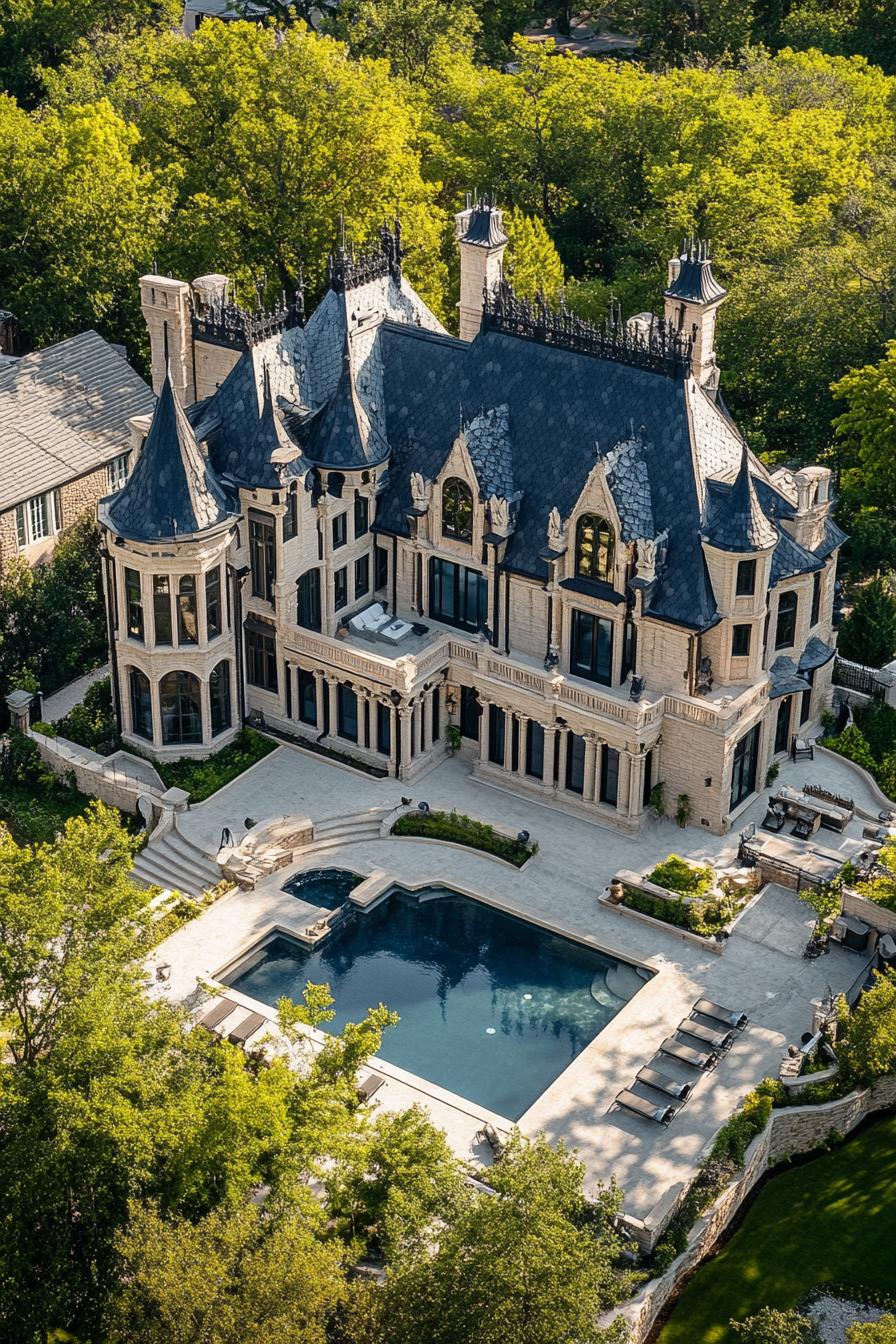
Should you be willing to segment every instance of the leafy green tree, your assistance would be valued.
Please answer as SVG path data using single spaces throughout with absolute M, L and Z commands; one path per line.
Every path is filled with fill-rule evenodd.
M 857 591 L 852 611 L 842 624 L 838 633 L 838 648 L 844 658 L 875 668 L 881 668 L 891 661 L 896 653 L 896 600 L 891 591 L 889 579 L 880 576 L 873 579 Z
M 562 262 L 544 224 L 537 216 L 527 215 L 516 208 L 504 213 L 504 229 L 510 241 L 505 256 L 505 268 L 512 281 L 515 291 L 522 296 L 531 297 L 542 292 L 549 301 L 555 302 L 563 288 L 564 275 Z
M 834 399 L 846 403 L 846 409 L 833 421 L 836 434 L 845 451 L 845 463 L 850 465 L 846 486 L 855 488 L 857 476 L 863 503 L 879 508 L 888 519 L 896 520 L 896 482 L 892 466 L 896 452 L 896 340 L 887 343 L 885 356 L 879 362 L 852 369 L 832 386 Z
M 896 1316 L 891 1313 L 887 1313 L 874 1322 L 856 1323 L 847 1328 L 847 1344 L 896 1344 Z
M 810 1318 L 795 1310 L 780 1310 L 766 1306 L 758 1313 L 741 1322 L 731 1321 L 731 1326 L 735 1334 L 747 1344 L 818 1344 L 818 1335 Z
M 754 17 L 752 0 L 688 0 L 687 4 L 678 0 L 643 0 L 627 17 L 627 25 L 636 31 L 648 55 L 661 62 L 672 64 L 697 56 L 716 58 L 735 55 L 751 41 Z
M 355 3 L 343 3 L 327 22 L 327 29 L 346 43 L 352 55 L 388 59 L 393 73 L 424 87 L 437 77 L 446 62 L 459 55 L 470 59 L 479 26 L 476 12 L 466 0 L 355 0 Z
M 620 1243 L 607 1222 L 621 1202 L 614 1186 L 601 1192 L 596 1211 L 588 1208 L 582 1194 L 582 1165 L 561 1147 L 553 1149 L 542 1138 L 530 1142 L 516 1135 L 488 1176 L 495 1195 L 478 1194 L 462 1207 L 454 1222 L 443 1230 L 434 1249 L 415 1252 L 399 1263 L 387 1282 L 382 1322 L 386 1344 L 418 1338 L 430 1344 L 466 1344 L 473 1332 L 479 1344 L 556 1344 L 573 1339 L 583 1344 L 602 1344 L 624 1338 L 624 1326 L 604 1330 L 596 1323 L 599 1312 L 619 1302 L 630 1284 L 614 1267 Z
M 896 1070 L 896 976 L 891 972 L 884 974 L 874 972 L 874 986 L 864 993 L 850 1014 L 846 1008 L 845 1001 L 841 1000 L 839 1013 L 845 1034 L 838 1047 L 839 1057 L 855 1079 L 866 1083 Z

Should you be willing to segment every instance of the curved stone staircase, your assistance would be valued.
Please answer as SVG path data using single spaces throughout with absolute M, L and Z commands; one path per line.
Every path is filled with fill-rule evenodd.
M 195 899 L 210 887 L 215 886 L 221 878 L 220 868 L 206 853 L 175 829 L 171 829 L 157 839 L 151 839 L 137 856 L 132 871 L 135 880 L 146 886 L 155 885 L 174 890 Z
M 329 818 L 314 824 L 314 838 L 312 843 L 295 852 L 304 854 L 341 845 L 380 838 L 382 822 L 395 808 L 391 806 L 369 808 L 365 811 Z

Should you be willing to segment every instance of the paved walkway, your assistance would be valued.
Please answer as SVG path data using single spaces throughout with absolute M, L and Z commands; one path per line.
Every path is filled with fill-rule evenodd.
M 810 1027 L 810 999 L 848 988 L 862 970 L 863 959 L 837 946 L 821 960 L 807 963 L 801 955 L 812 925 L 811 911 L 793 893 L 770 886 L 742 918 L 721 955 L 597 903 L 597 897 L 619 867 L 642 869 L 674 851 L 724 864 L 735 857 L 737 834 L 719 838 L 693 827 L 682 830 L 669 821 L 654 821 L 640 837 L 628 836 L 471 779 L 465 759 L 446 760 L 413 786 L 415 798 L 531 832 L 540 852 L 520 872 L 474 851 L 409 839 L 367 840 L 325 850 L 325 863 L 367 873 L 382 871 L 406 886 L 446 885 L 590 942 L 622 958 L 649 964 L 657 973 L 521 1118 L 522 1129 L 564 1139 L 578 1149 L 591 1183 L 616 1175 L 625 1190 L 627 1211 L 643 1218 L 681 1182 L 688 1181 L 708 1142 L 748 1089 L 766 1074 L 775 1074 L 783 1048 Z M 289 812 L 308 814 L 318 821 L 398 802 L 408 786 L 395 780 L 371 778 L 291 747 L 282 747 L 182 819 L 187 837 L 213 852 L 224 824 L 240 836 L 244 821 Z M 693 1097 L 669 1130 L 608 1107 L 702 995 L 748 1012 L 752 1023 L 714 1074 L 701 1080 Z M 234 893 L 169 939 L 163 955 L 173 966 L 169 992 L 176 998 L 188 997 L 198 976 L 215 977 L 270 929 L 308 923 L 307 907 L 281 891 L 284 872 L 251 893 Z M 388 1108 L 422 1100 L 463 1157 L 478 1155 L 472 1139 L 485 1112 L 460 1098 L 418 1085 L 411 1076 L 382 1065 L 387 1082 L 377 1097 Z M 778 781 L 800 787 L 807 779 L 851 796 L 876 814 L 877 801 L 846 763 L 819 754 L 816 761 L 784 766 Z M 857 820 L 844 837 L 824 832 L 829 847 L 854 850 L 862 828 Z M 740 826 L 765 815 L 764 796 L 740 820 Z M 321 866 L 321 856 L 310 855 L 300 866 Z
M 66 716 L 74 706 L 81 702 L 87 689 L 96 682 L 109 675 L 110 667 L 107 663 L 63 687 L 51 695 L 45 697 L 43 703 L 43 719 L 47 722 L 54 722 Z

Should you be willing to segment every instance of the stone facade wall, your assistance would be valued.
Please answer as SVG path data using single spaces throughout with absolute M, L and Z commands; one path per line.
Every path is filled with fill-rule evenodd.
M 625 1319 L 631 1330 L 630 1344 L 642 1344 L 681 1282 L 710 1255 L 728 1225 L 766 1171 L 781 1161 L 816 1149 L 834 1133 L 845 1137 L 870 1115 L 896 1106 L 896 1075 L 877 1080 L 871 1087 L 823 1105 L 785 1108 L 773 1111 L 764 1131 L 750 1145 L 743 1170 L 692 1228 L 687 1248 L 660 1277 L 645 1284 L 636 1296 L 617 1313 L 607 1314 L 606 1323 L 617 1314 Z M 652 1233 L 652 1244 L 656 1244 L 687 1191 L 682 1190 L 675 1202 L 665 1208 L 662 1226 L 646 1229 Z
M 62 532 L 72 526 L 78 519 L 95 510 L 98 500 L 108 493 L 108 480 L 106 464 L 58 487 L 60 511 L 60 531 L 51 537 L 27 547 L 20 552 L 18 544 L 15 507 L 0 513 L 0 569 L 12 559 L 19 554 L 31 565 L 43 559 L 52 552 Z

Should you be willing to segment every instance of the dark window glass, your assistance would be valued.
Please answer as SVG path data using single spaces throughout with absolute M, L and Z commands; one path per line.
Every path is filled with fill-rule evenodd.
M 601 753 L 600 780 L 600 801 L 613 807 L 617 806 L 618 796 L 619 751 L 609 746 L 603 746 Z
M 344 512 L 332 518 L 332 548 L 336 550 L 347 544 L 347 514 Z
M 230 663 L 226 659 L 215 666 L 210 675 L 209 684 L 212 735 L 214 736 L 230 728 L 231 722 Z
M 634 671 L 636 664 L 636 654 L 637 634 L 635 624 L 628 616 L 625 621 L 623 633 L 622 662 L 620 676 L 623 682 L 629 673 Z
M 442 535 L 464 541 L 472 541 L 473 531 L 473 497 L 469 486 L 459 478 L 451 478 L 445 482 L 442 491 Z
M 813 587 L 811 611 L 811 626 L 814 628 L 818 623 L 820 616 L 820 606 L 822 586 L 822 571 L 817 571 L 813 576 Z
M 495 705 L 491 705 L 489 713 L 489 760 L 494 763 L 503 766 L 505 745 L 506 718 L 504 710 Z
M 219 636 L 222 632 L 221 589 L 221 575 L 220 566 L 206 572 L 205 578 L 206 616 L 207 638 L 210 640 Z
M 460 726 L 462 736 L 475 740 L 479 738 L 479 728 L 482 709 L 476 689 L 471 687 L 461 686 Z
M 731 652 L 733 657 L 749 657 L 752 627 L 747 624 L 738 624 L 733 627 L 732 636 L 732 647 Z
M 283 516 L 283 542 L 293 539 L 298 533 L 298 500 L 296 488 L 292 487 L 287 495 L 286 500 L 286 510 Z
M 486 622 L 488 585 L 486 576 L 453 562 L 433 557 L 430 561 L 430 614 L 433 618 L 458 627 L 472 631 L 478 630 Z
M 354 504 L 354 535 L 356 539 L 361 537 L 369 531 L 369 502 L 366 496 L 356 493 Z
M 814 681 L 816 668 L 802 674 L 808 682 L 810 689 L 801 694 L 800 723 L 802 725 L 809 719 L 811 711 L 812 688 Z
M 358 738 L 358 705 L 356 693 L 350 686 L 340 682 L 337 689 L 337 712 L 338 726 L 337 730 L 340 737 L 357 742 Z
M 566 781 L 566 788 L 571 791 L 582 795 L 584 788 L 585 739 L 581 736 L 570 731 L 567 734 Z
M 610 581 L 613 575 L 614 545 L 614 532 L 608 520 L 602 517 L 586 514 L 579 518 L 576 529 L 576 574 L 580 577 Z
M 167 674 L 161 681 L 159 691 L 163 743 L 168 744 L 180 744 L 199 743 L 202 739 L 201 700 L 200 682 L 196 676 L 188 672 L 176 671 Z
M 645 760 L 642 797 L 642 806 L 646 808 L 649 804 L 653 784 L 653 751 L 647 753 Z
M 544 728 L 539 722 L 529 720 L 527 727 L 526 754 L 526 774 L 542 780 L 544 769 Z
M 310 726 L 317 726 L 317 703 L 316 680 L 312 672 L 300 667 L 298 671 L 298 717 L 301 722 Z
M 124 568 L 127 626 L 128 636 L 143 643 L 144 637 L 144 619 L 142 599 L 141 577 L 139 572 L 129 568 Z
M 178 643 L 182 645 L 198 643 L 198 633 L 196 579 L 194 575 L 185 575 L 180 578 L 178 589 Z
M 779 598 L 776 627 L 775 644 L 776 649 L 791 647 L 794 643 L 796 634 L 798 598 L 796 592 L 790 591 L 781 594 Z
M 385 589 L 388 583 L 389 565 L 389 557 L 388 552 L 384 547 L 375 546 L 375 589 L 380 590 Z
M 345 481 L 344 474 L 337 472 L 329 472 L 327 480 L 327 491 L 333 498 L 342 498 Z
M 431 707 L 431 729 L 432 741 L 434 742 L 439 740 L 441 732 L 440 718 L 441 714 L 441 699 L 440 690 L 437 686 L 433 692 Z
M 376 733 L 377 751 L 381 754 L 389 756 L 391 752 L 391 709 L 385 704 L 378 701 L 376 708 Z
M 173 641 L 170 590 L 170 585 L 168 576 L 155 575 L 153 579 L 153 602 L 155 633 L 155 641 L 157 645 L 171 645 Z
M 263 519 L 250 515 L 249 525 L 250 531 L 250 558 L 252 581 L 252 595 L 271 602 L 273 596 L 273 584 L 275 573 L 275 544 L 273 519 Z
M 247 677 L 248 683 L 267 690 L 276 691 L 278 686 L 275 637 L 253 629 L 246 629 L 246 655 Z
M 611 621 L 575 609 L 572 614 L 572 637 L 571 670 L 574 674 L 604 685 L 610 685 L 612 680 L 613 626 Z
M 344 567 L 336 572 L 334 576 L 334 609 L 338 611 L 345 607 L 348 602 L 348 591 L 347 568 Z
M 755 592 L 756 572 L 756 559 L 741 560 L 738 564 L 736 583 L 736 595 L 751 595 Z
M 148 679 L 142 671 L 133 667 L 130 671 L 130 686 L 132 729 L 133 733 L 151 741 L 153 736 L 151 687 Z
M 731 809 L 735 808 L 755 791 L 757 769 L 759 725 L 755 725 L 737 744 L 734 751 L 731 794 Z
M 297 581 L 297 622 L 299 626 L 315 631 L 321 631 L 320 571 L 316 568 L 304 573 Z
M 355 560 L 354 573 L 354 599 L 356 600 L 369 592 L 369 555 L 364 555 Z
M 774 747 L 775 754 L 788 751 L 791 710 L 791 697 L 783 697 L 780 703 L 777 714 Z

